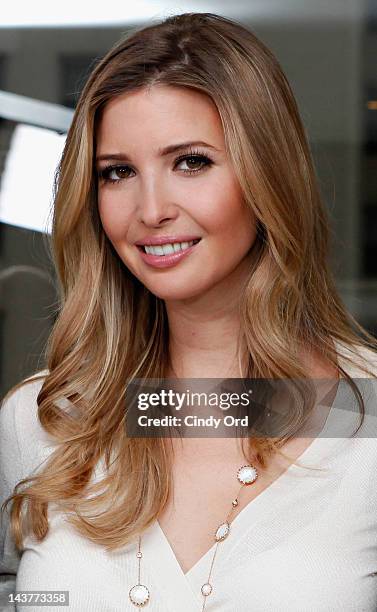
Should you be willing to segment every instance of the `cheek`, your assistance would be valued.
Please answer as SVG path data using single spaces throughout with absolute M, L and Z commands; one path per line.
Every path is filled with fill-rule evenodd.
M 204 211 L 201 216 L 204 226 L 208 228 L 211 233 L 219 235 L 225 240 L 231 240 L 234 244 L 234 236 L 237 236 L 237 243 L 249 243 L 253 241 L 256 231 L 256 221 L 254 213 L 249 209 L 243 201 L 243 194 L 238 185 L 232 181 L 222 183 L 213 190 L 211 194 L 207 194 L 206 203 L 202 210 Z
M 130 221 L 123 206 L 117 204 L 116 200 L 103 195 L 98 197 L 98 212 L 104 231 L 112 242 L 124 238 L 125 234 L 129 225 Z

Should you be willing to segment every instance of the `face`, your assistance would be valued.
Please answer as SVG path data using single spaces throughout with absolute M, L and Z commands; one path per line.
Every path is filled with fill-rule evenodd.
M 243 276 L 247 277 L 249 266 L 247 255 L 256 238 L 256 222 L 250 211 L 243 202 L 241 190 L 225 150 L 225 143 L 221 120 L 215 105 L 208 96 L 189 89 L 156 85 L 151 88 L 125 94 L 110 101 L 103 111 L 97 134 L 98 207 L 103 228 L 119 256 L 130 271 L 154 294 L 164 300 L 183 300 L 211 293 L 213 299 L 229 297 L 229 292 L 235 290 Z M 148 254 L 139 242 L 152 245 L 167 244 L 156 251 L 154 246 L 147 246 Z

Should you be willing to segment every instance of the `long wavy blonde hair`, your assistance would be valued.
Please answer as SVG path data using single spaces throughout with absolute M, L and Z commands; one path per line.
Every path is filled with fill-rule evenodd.
M 157 519 L 172 492 L 171 456 L 162 438 L 130 438 L 126 433 L 124 399 L 128 384 L 136 378 L 163 378 L 167 370 L 169 330 L 164 302 L 149 291 L 125 267 L 103 231 L 97 208 L 97 180 L 94 167 L 96 129 L 105 105 L 116 96 L 157 84 L 190 88 L 209 95 L 217 107 L 223 126 L 227 150 L 247 204 L 256 216 L 258 230 L 250 276 L 242 296 L 239 314 L 248 361 L 245 377 L 303 379 L 309 374 L 299 357 L 301 349 L 315 349 L 353 385 L 353 381 L 339 364 L 333 340 L 352 346 L 377 347 L 377 342 L 347 311 L 339 298 L 328 264 L 329 223 L 321 198 L 306 136 L 291 88 L 276 58 L 252 32 L 230 19 L 210 13 L 185 13 L 131 32 L 113 47 L 95 67 L 82 91 L 56 176 L 53 227 L 51 245 L 59 282 L 61 307 L 46 349 L 47 374 L 37 398 L 39 422 L 58 444 L 39 473 L 20 482 L 3 506 L 12 501 L 11 526 L 17 547 L 21 548 L 26 531 L 42 541 L 49 529 L 48 503 L 55 504 L 82 535 L 110 550 L 123 546 Z M 263 466 L 288 437 L 280 438 L 250 438 L 246 452 Z M 100 459 L 106 467 L 103 480 L 93 483 L 92 476 Z M 24 525 L 23 504 L 28 508 L 28 523 Z M 69 400 L 71 410 L 61 407 L 61 399 Z

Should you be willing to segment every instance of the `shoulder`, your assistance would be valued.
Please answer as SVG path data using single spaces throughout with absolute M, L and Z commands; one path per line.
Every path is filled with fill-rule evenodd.
M 44 457 L 44 448 L 48 445 L 49 440 L 38 419 L 38 410 L 37 397 L 47 374 L 49 370 L 42 370 L 33 376 L 25 379 L 16 385 L 10 390 L 2 401 L 0 408 L 0 464 L 6 467 L 10 477 L 14 474 L 15 478 L 22 478 L 29 474 Z
M 0 433 L 10 433 L 15 429 L 19 429 L 22 435 L 23 430 L 35 429 L 38 405 L 37 404 L 37 398 L 47 374 L 49 370 L 42 370 L 34 375 L 23 380 L 10 389 L 2 401 L 0 408 Z

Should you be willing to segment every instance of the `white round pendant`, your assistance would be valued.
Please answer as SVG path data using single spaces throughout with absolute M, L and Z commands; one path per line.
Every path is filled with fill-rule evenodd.
M 210 595 L 212 591 L 212 586 L 210 583 L 206 583 L 202 585 L 201 589 L 202 595 L 206 597 Z
M 256 480 L 257 476 L 258 476 L 257 471 L 253 466 L 247 465 L 242 467 L 238 470 L 237 476 L 238 480 L 243 484 L 250 484 Z
M 129 592 L 129 597 L 131 601 L 134 605 L 139 607 L 144 605 L 148 602 L 150 595 L 148 588 L 144 585 L 138 584 L 131 588 Z

